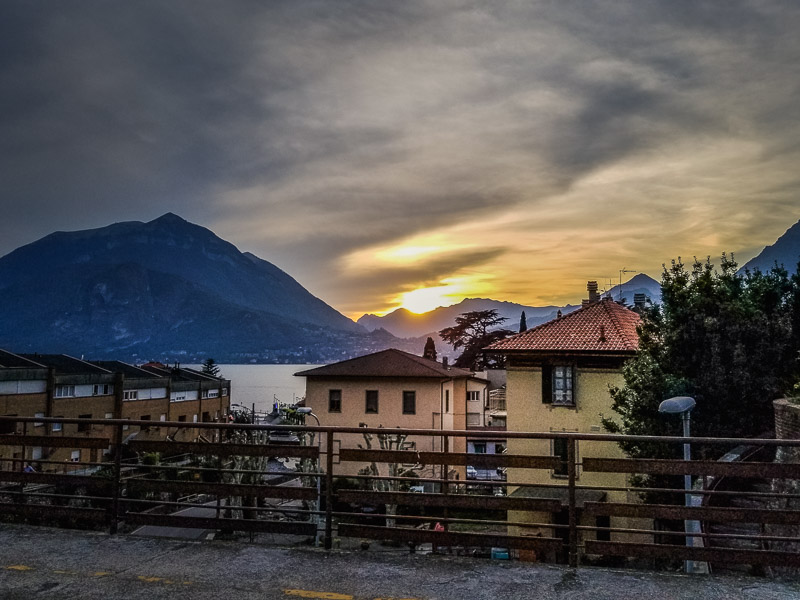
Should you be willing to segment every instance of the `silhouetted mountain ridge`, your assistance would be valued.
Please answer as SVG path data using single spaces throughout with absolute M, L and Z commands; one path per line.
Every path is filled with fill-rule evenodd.
M 785 267 L 789 273 L 794 273 L 797 269 L 798 261 L 800 261 L 800 221 L 798 221 L 783 234 L 774 244 L 766 246 L 759 254 L 744 265 L 741 269 L 758 270 L 766 272 L 776 265 Z
M 102 358 L 214 356 L 217 360 L 317 362 L 369 350 L 384 343 L 379 335 L 370 335 L 361 327 L 305 290 L 299 283 L 271 263 L 237 249 L 208 230 L 170 213 L 147 223 L 124 222 L 93 230 L 54 233 L 0 258 L 0 290 L 5 298 L 0 308 L 0 346 L 18 351 L 61 352 Z

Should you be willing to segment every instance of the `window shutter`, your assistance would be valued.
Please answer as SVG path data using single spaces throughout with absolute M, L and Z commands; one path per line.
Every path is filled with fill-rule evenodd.
M 549 365 L 542 365 L 542 403 L 548 404 L 552 404 L 552 367 Z

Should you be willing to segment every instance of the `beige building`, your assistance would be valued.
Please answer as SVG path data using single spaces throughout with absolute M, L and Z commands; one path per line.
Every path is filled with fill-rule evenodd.
M 483 409 L 488 381 L 477 377 L 470 371 L 452 367 L 395 349 L 383 351 L 325 366 L 296 373 L 296 376 L 306 377 L 305 405 L 312 408 L 322 425 L 348 427 L 366 426 L 371 427 L 423 429 L 466 430 L 468 417 L 472 412 Z M 414 449 L 439 451 L 442 447 L 441 438 L 421 437 L 410 437 L 408 441 Z M 364 446 L 364 438 L 356 434 L 343 435 L 342 445 L 346 447 Z M 466 452 L 466 439 L 455 437 L 449 451 Z M 354 465 L 347 471 L 355 473 L 361 465 Z M 456 470 L 462 479 L 465 475 L 463 467 Z
M 623 363 L 634 355 L 638 347 L 637 325 L 641 322 L 638 314 L 608 299 L 600 300 L 595 297 L 578 310 L 489 346 L 490 351 L 503 353 L 507 359 L 507 431 L 524 432 L 561 432 L 602 433 L 601 417 L 613 417 L 609 387 L 624 385 L 621 370 Z M 509 522 L 520 522 L 566 524 L 566 490 L 544 486 L 566 484 L 567 469 L 564 461 L 563 467 L 554 470 L 526 469 L 508 469 L 508 481 L 527 484 L 511 490 L 510 495 L 561 499 L 564 509 L 559 513 L 509 512 Z M 577 446 L 578 486 L 625 487 L 628 475 L 585 472 L 579 466 L 584 457 L 624 458 L 619 445 L 606 442 L 579 441 Z M 565 440 L 530 440 L 508 439 L 508 454 L 562 457 L 566 461 L 567 444 Z M 635 502 L 631 494 L 617 491 L 577 490 L 578 509 L 587 501 Z M 579 513 L 580 525 L 603 527 L 628 527 L 643 524 L 626 519 L 593 518 Z M 524 535 L 566 536 L 566 532 L 541 527 L 515 528 L 514 533 Z M 599 539 L 615 539 L 617 535 L 602 532 Z M 594 533 L 583 533 L 593 538 Z

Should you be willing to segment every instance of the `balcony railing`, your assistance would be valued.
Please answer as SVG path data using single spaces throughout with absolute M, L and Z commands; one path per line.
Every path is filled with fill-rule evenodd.
M 465 440 L 497 436 L 496 432 L 317 427 L 47 418 L 0 417 L 0 426 L 11 433 L 0 435 L 0 511 L 5 517 L 31 522 L 107 528 L 112 534 L 144 526 L 195 528 L 225 532 L 276 533 L 313 538 L 328 548 L 341 538 L 384 540 L 478 555 L 501 552 L 525 560 L 563 560 L 573 566 L 623 558 L 674 561 L 699 561 L 713 566 L 735 564 L 800 567 L 800 464 L 771 462 L 767 457 L 754 462 L 623 458 L 617 446 L 621 440 L 649 442 L 664 448 L 689 442 L 708 456 L 719 456 L 742 444 L 771 450 L 781 446 L 800 453 L 800 440 L 769 440 L 630 436 L 545 432 L 503 432 L 510 450 L 502 454 L 467 454 Z M 33 423 L 91 424 L 91 435 L 32 435 Z M 75 462 L 51 459 L 66 450 L 107 453 L 103 460 Z M 632 487 L 630 475 L 675 478 L 676 486 Z M 478 481 L 466 479 L 467 468 L 502 470 L 506 480 Z M 535 442 L 543 448 L 567 448 L 561 456 L 515 451 Z M 691 495 L 704 502 L 686 502 L 681 476 L 687 473 L 697 479 Z M 754 524 L 754 531 L 718 532 L 714 524 Z M 207 441 L 171 441 L 157 436 L 183 430 L 181 438 Z M 700 522 L 702 529 L 684 530 L 683 521 Z M 149 427 L 144 440 L 133 434 L 139 427 Z M 733 503 L 732 499 L 753 499 L 750 506 Z M 743 485 L 749 480 L 761 482 L 761 488 Z M 639 495 L 661 498 L 646 504 Z M 714 486 L 703 486 L 705 478 L 714 478 Z M 728 544 L 739 539 L 749 547 Z M 718 485 L 723 476 L 731 485 Z

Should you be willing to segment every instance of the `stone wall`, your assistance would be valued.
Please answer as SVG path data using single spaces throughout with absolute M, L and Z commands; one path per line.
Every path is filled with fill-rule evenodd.
M 780 399 L 773 402 L 775 422 L 776 439 L 800 439 L 800 404 L 788 399 Z M 786 497 L 787 494 L 800 494 L 800 480 L 774 479 L 771 487 L 773 492 L 784 496 L 771 501 L 771 508 L 783 510 L 800 510 L 800 498 L 794 498 Z M 800 447 L 779 447 L 776 452 L 775 462 L 788 463 L 800 463 Z M 800 537 L 800 526 L 794 525 L 767 525 L 765 533 L 769 535 L 792 537 Z M 793 542 L 771 542 L 768 549 L 785 552 L 800 552 L 800 544 Z M 800 571 L 796 568 L 780 568 L 773 570 L 778 573 L 795 575 Z

